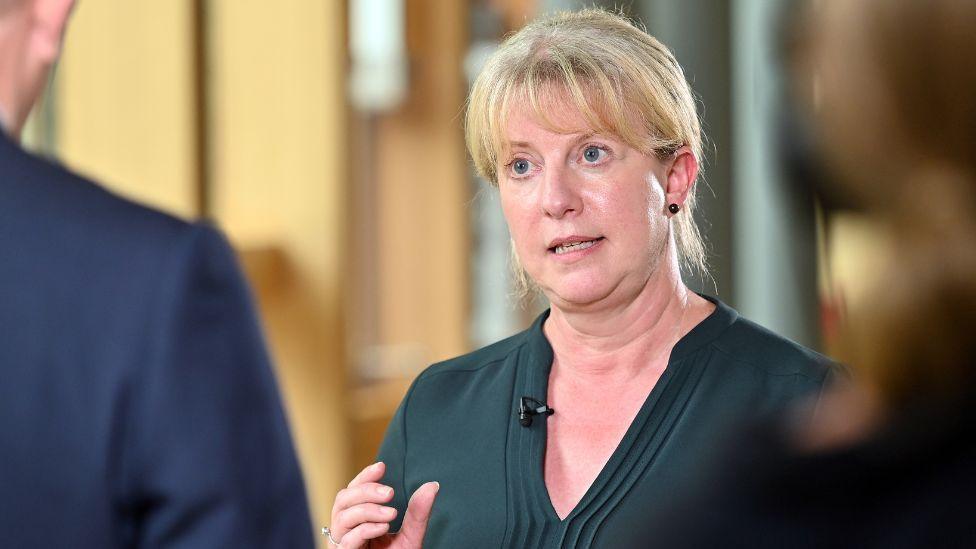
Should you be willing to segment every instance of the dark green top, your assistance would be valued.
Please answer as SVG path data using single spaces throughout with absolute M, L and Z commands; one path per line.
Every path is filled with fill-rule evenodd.
M 520 426 L 516 413 L 522 395 L 545 401 L 553 353 L 542 329 L 549 312 L 543 313 L 528 330 L 472 353 L 431 366 L 415 380 L 388 429 L 378 457 L 388 465 L 384 482 L 395 489 L 393 504 L 399 512 L 391 530 L 398 530 L 408 497 L 424 482 L 438 480 L 441 486 L 425 539 L 425 548 L 475 548 L 610 547 L 674 497 L 674 488 L 683 484 L 693 464 L 714 449 L 716 438 L 732 423 L 776 411 L 802 395 L 817 395 L 833 370 L 829 360 L 744 319 L 723 303 L 708 297 L 717 309 L 676 344 L 666 369 L 602 471 L 566 520 L 560 520 L 551 504 L 544 481 L 543 467 L 547 433 L 545 417 L 536 417 L 529 427 Z M 607 406 L 614 406 L 613 394 L 607 394 Z

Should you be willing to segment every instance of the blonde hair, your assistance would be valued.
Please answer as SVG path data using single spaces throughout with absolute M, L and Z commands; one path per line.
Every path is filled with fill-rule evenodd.
M 567 131 L 572 129 L 558 127 L 549 115 L 553 104 L 569 101 L 586 119 L 592 130 L 613 135 L 645 154 L 653 154 L 662 159 L 668 158 L 686 145 L 700 162 L 702 155 L 702 135 L 694 97 L 681 68 L 668 48 L 623 16 L 598 9 L 586 9 L 581 11 L 556 13 L 531 23 L 507 38 L 487 61 L 473 86 L 468 99 L 465 126 L 467 146 L 478 174 L 493 185 L 497 185 L 498 156 L 503 149 L 506 116 L 514 105 L 527 105 L 541 122 L 554 130 Z M 695 194 L 692 186 L 683 208 L 672 220 L 679 261 L 684 269 L 707 274 L 704 243 L 694 220 Z M 516 266 L 517 285 L 527 287 L 528 282 L 523 271 Z M 517 266 L 518 257 L 513 252 L 513 262 Z

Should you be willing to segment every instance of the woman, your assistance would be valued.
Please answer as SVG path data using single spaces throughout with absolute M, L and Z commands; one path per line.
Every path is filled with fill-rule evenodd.
M 828 187 L 889 235 L 888 265 L 871 265 L 875 292 L 852 309 L 845 336 L 846 357 L 863 383 L 824 397 L 830 404 L 804 428 L 785 430 L 775 425 L 740 436 L 740 451 L 725 455 L 704 489 L 668 517 L 659 517 L 639 538 L 653 534 L 668 547 L 713 547 L 731 538 L 748 547 L 976 547 L 976 529 L 973 525 L 976 479 L 976 343 L 973 332 L 976 321 L 976 70 L 970 60 L 976 29 L 976 3 L 953 0 L 818 0 L 812 7 L 799 35 L 795 64 L 798 96 L 812 116 L 819 153 L 814 163 L 830 168 Z M 682 519 L 682 511 L 694 510 L 696 519 Z
M 381 463 L 363 472 L 335 501 L 330 535 L 347 549 L 373 543 L 437 547 L 609 547 L 654 507 L 662 504 L 690 464 L 709 451 L 712 437 L 733 421 L 780 408 L 802 395 L 818 394 L 830 370 L 827 360 L 745 320 L 718 300 L 693 293 L 681 282 L 681 267 L 704 268 L 703 247 L 691 214 L 702 143 L 693 96 L 675 59 L 665 47 L 621 17 L 599 10 L 560 14 L 532 23 L 508 39 L 487 63 L 471 91 L 466 120 L 468 148 L 480 174 L 497 186 L 520 266 L 552 305 L 527 331 L 473 353 L 430 367 L 415 381 L 390 426 L 380 452 Z M 426 481 L 438 481 L 440 490 L 424 536 L 423 526 L 437 487 Z M 388 536 L 406 513 L 400 535 Z

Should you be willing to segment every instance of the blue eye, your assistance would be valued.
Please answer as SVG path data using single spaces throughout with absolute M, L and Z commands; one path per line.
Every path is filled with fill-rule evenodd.
M 516 159 L 512 164 L 512 168 L 513 172 L 517 175 L 522 175 L 526 174 L 530 169 L 532 164 L 528 161 L 523 159 Z
M 603 159 L 606 155 L 606 151 L 598 147 L 594 146 L 589 146 L 584 149 L 583 154 L 583 158 L 586 162 L 590 163 L 594 163 L 599 161 Z

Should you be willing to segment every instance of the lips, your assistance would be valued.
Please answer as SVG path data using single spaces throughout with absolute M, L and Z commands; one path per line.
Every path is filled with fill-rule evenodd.
M 558 255 L 584 250 L 593 246 L 605 238 L 604 237 L 572 236 L 571 237 L 559 238 L 552 241 L 549 246 L 549 251 Z

